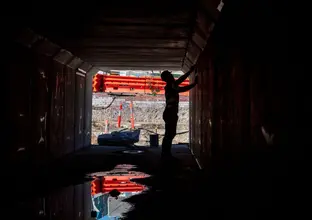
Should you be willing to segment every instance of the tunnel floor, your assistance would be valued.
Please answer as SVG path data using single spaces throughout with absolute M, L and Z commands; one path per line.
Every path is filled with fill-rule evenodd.
M 281 192 L 285 189 L 278 184 L 288 179 L 281 178 L 282 169 L 278 170 L 271 165 L 268 158 L 260 164 L 260 160 L 237 165 L 212 171 L 200 170 L 187 145 L 175 145 L 173 149 L 173 155 L 179 160 L 170 162 L 161 160 L 160 153 L 160 148 L 95 146 L 76 153 L 46 166 L 37 167 L 19 166 L 10 181 L 16 183 L 6 202 L 13 218 L 20 219 L 15 213 L 17 210 L 29 219 L 92 219 L 90 210 L 77 214 L 77 206 L 83 206 L 83 199 L 90 199 L 90 194 L 86 197 L 72 198 L 73 194 L 68 194 L 68 189 L 78 193 L 77 188 L 82 187 L 90 189 L 92 179 L 89 174 L 100 172 L 112 171 L 118 165 L 128 164 L 132 166 L 131 171 L 137 171 L 148 175 L 148 177 L 137 179 L 133 182 L 146 186 L 144 192 L 125 199 L 132 208 L 124 214 L 124 219 L 192 219 L 201 218 L 203 215 L 215 219 L 231 219 L 235 217 L 253 219 L 261 219 L 272 211 L 275 202 L 282 201 L 285 196 Z M 278 178 L 274 175 L 277 171 L 280 174 Z M 115 219 L 113 218 L 100 218 L 104 219 Z
M 187 145 L 173 145 L 173 154 L 177 159 L 173 161 L 167 161 L 161 160 L 160 154 L 161 148 L 149 148 L 137 146 L 128 146 L 124 147 L 120 146 L 95 146 L 85 149 L 45 166 L 41 166 L 21 164 L 16 166 L 16 170 L 11 177 L 16 184 L 13 191 L 14 195 L 11 195 L 8 204 L 10 204 L 9 210 L 20 210 L 27 216 L 33 219 L 67 219 L 68 214 L 63 214 L 74 211 L 72 210 L 56 210 L 57 212 L 54 217 L 43 212 L 42 200 L 58 200 L 60 195 L 66 193 L 66 189 L 84 184 L 91 187 L 92 175 L 99 172 L 103 173 L 114 170 L 115 167 L 126 164 L 133 166 L 132 171 L 138 171 L 146 174 L 147 178 L 135 180 L 135 182 L 139 183 L 145 186 L 144 196 L 138 195 L 134 196 L 129 202 L 134 208 L 138 203 L 139 207 L 141 199 L 146 200 L 146 195 L 150 196 L 155 196 L 155 192 L 159 193 L 172 187 L 172 180 L 182 182 L 189 178 L 190 175 L 199 170 L 196 162 L 191 154 Z M 125 219 L 140 219 L 141 217 L 136 215 L 139 213 L 132 208 Z M 84 215 L 91 216 L 91 213 L 84 213 Z M 144 212 L 140 213 L 145 220 Z M 44 206 L 49 206 L 49 204 L 44 204 Z M 22 187 L 19 183 L 23 182 Z M 75 220 L 80 218 L 71 218 Z

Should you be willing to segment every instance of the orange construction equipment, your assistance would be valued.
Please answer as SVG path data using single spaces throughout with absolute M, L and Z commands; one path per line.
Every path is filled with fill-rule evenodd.
M 120 128 L 121 126 L 121 114 L 122 108 L 122 104 L 120 104 L 119 115 L 118 113 L 117 123 L 117 127 Z
M 93 92 L 102 92 L 103 90 L 103 75 L 101 74 L 95 74 L 95 76 L 93 78 L 92 86 Z
M 166 83 L 162 81 L 160 77 L 147 77 L 149 76 L 143 77 L 121 76 L 108 75 L 104 75 L 103 78 L 103 92 L 110 92 L 115 93 L 113 92 L 124 93 L 138 93 L 149 94 L 153 93 L 160 94 L 164 94 L 164 88 L 166 84 Z M 180 85 L 183 86 L 189 85 L 189 80 L 186 80 Z M 181 95 L 189 96 L 188 92 L 181 93 Z

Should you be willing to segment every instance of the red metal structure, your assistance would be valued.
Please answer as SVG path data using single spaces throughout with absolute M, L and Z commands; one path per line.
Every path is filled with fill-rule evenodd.
M 162 81 L 160 77 L 148 77 L 150 76 L 142 77 L 123 76 L 113 75 L 102 75 L 103 85 L 102 92 L 123 93 L 157 94 L 164 94 L 164 92 L 165 82 Z M 189 85 L 189 80 L 186 80 L 180 85 L 183 86 Z M 181 93 L 181 95 L 188 96 L 190 92 L 183 92 L 185 93 Z M 94 81 L 99 79 L 94 77 Z

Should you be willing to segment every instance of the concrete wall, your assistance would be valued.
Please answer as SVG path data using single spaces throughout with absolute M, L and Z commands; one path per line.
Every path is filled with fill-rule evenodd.
M 287 150 L 289 146 L 295 121 L 294 104 L 294 90 L 293 81 L 287 72 L 286 62 L 287 58 L 287 39 L 285 14 L 273 15 L 272 9 L 269 3 L 265 1 L 258 1 L 247 3 L 243 1 L 226 1 L 219 20 L 205 48 L 198 61 L 199 75 L 199 84 L 196 89 L 191 91 L 190 98 L 190 128 L 191 148 L 203 167 L 208 167 L 214 159 L 230 161 L 258 152 Z M 273 145 L 267 143 L 262 132 L 262 125 L 268 133 L 274 134 Z

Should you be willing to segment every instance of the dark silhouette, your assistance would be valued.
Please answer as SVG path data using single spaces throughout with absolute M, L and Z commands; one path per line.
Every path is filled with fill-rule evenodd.
M 162 80 L 166 82 L 165 91 L 166 102 L 166 106 L 163 114 L 163 118 L 165 122 L 165 135 L 162 144 L 162 157 L 171 157 L 171 151 L 172 141 L 176 134 L 177 123 L 178 119 L 179 97 L 179 93 L 188 91 L 194 87 L 197 83 L 197 74 L 195 77 L 195 82 L 187 86 L 182 87 L 178 86 L 194 71 L 195 67 L 196 66 L 192 66 L 190 70 L 176 80 L 174 78 L 172 74 L 167 70 L 162 72 L 161 75 Z

